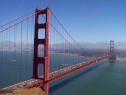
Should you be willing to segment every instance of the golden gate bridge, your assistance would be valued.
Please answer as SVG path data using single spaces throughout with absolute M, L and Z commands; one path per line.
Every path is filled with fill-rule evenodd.
M 53 82 L 68 75 L 85 67 L 103 60 L 109 58 L 111 64 L 115 61 L 116 57 L 114 50 L 114 42 L 112 39 L 110 42 L 110 52 L 105 53 L 104 55 L 96 56 L 95 56 L 91 54 L 80 45 L 70 34 L 64 26 L 49 8 L 48 7 L 46 8 L 41 10 L 37 9 L 33 10 L 1 26 L 0 27 L 0 39 L 1 45 L 0 49 L 1 53 L 0 57 L 1 59 L 0 63 L 3 64 L 10 58 L 12 62 L 11 66 L 13 66 L 13 73 L 14 74 L 9 77 L 14 77 L 15 80 L 18 76 L 21 79 L 23 75 L 25 78 L 17 82 L 11 82 L 6 85 L 0 89 L 1 90 L 12 90 L 16 88 L 27 88 L 38 87 L 42 87 L 46 94 L 49 95 L 49 83 Z M 72 59 L 74 64 L 69 63 L 69 64 L 64 67 L 60 68 L 57 68 L 60 66 L 60 62 L 66 64 L 67 64 L 64 60 L 64 56 L 60 57 L 56 68 L 54 69 L 53 65 L 56 63 L 55 54 L 61 54 L 67 56 L 83 56 L 87 58 L 88 60 L 83 61 L 85 60 L 80 61 L 77 57 Z M 28 70 L 29 69 L 33 72 L 30 76 Z M 4 69 L 9 74 L 9 72 L 6 68 L 7 64 Z M 7 52 L 13 52 L 13 55 L 11 55 Z M 32 68 L 28 65 L 33 63 Z M 0 76 L 3 78 L 4 81 L 4 76 Z M 42 73 L 40 73 L 40 70 L 42 70 Z M 30 61 L 28 60 L 34 60 L 32 61 L 28 62 Z M 5 75 L 5 76 L 9 76 L 10 75 Z M 49 55 L 54 54 L 51 56 Z M 22 69 L 19 71 L 17 70 Z

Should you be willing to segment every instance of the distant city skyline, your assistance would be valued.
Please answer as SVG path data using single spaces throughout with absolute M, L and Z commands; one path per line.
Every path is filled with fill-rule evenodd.
M 125 42 L 126 40 L 126 15 L 125 11 L 126 9 L 126 5 L 125 7 L 126 1 L 124 0 L 61 0 L 63 1 L 59 0 L 0 0 L 0 12 L 1 10 L 0 19 L 0 25 L 1 25 L 31 10 L 36 8 L 40 8 L 42 9 L 46 7 L 48 5 L 51 9 L 64 25 L 71 35 L 79 42 L 99 42 L 104 41 L 115 40 L 115 42 L 121 42 L 121 41 Z

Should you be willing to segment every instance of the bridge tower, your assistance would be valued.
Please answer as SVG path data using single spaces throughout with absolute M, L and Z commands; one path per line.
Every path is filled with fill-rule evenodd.
M 35 19 L 35 23 L 34 38 L 34 49 L 33 64 L 33 78 L 39 78 L 38 75 L 39 71 L 38 68 L 39 64 L 43 64 L 43 68 L 44 72 L 43 70 L 44 74 L 43 73 L 44 77 L 43 79 L 44 83 L 44 90 L 46 93 L 48 95 L 49 83 L 48 84 L 49 78 L 49 8 L 46 8 L 42 10 L 36 9 Z M 43 57 L 39 57 L 39 45 L 43 45 L 44 47 L 44 55 Z M 45 34 L 44 32 L 43 35 L 44 33 L 44 38 L 39 38 L 39 29 L 44 29 Z M 40 20 L 40 16 L 43 16 L 41 15 L 46 15 L 45 20 L 45 22 L 43 23 L 39 23 L 42 18 Z M 42 30 L 41 32 L 43 32 Z
M 110 53 L 111 57 L 109 59 L 110 63 L 114 63 L 116 60 L 116 56 L 114 48 L 114 40 L 110 40 Z

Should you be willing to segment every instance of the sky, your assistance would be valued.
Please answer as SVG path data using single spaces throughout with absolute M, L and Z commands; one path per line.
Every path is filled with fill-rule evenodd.
M 122 41 L 125 42 L 126 40 L 126 0 L 0 0 L 0 25 L 1 25 L 11 20 L 20 16 L 25 13 L 26 13 L 31 10 L 37 8 L 42 9 L 46 7 L 48 5 L 54 13 L 63 24 L 72 36 L 79 42 L 97 42 L 113 40 L 120 42 Z

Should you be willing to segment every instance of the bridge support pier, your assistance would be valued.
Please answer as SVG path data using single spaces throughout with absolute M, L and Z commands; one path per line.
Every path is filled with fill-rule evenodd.
M 110 40 L 110 53 L 111 57 L 109 58 L 109 62 L 112 63 L 114 63 L 116 60 L 116 56 L 114 48 L 114 40 Z
M 34 40 L 34 50 L 33 65 L 33 78 L 39 78 L 38 73 L 39 73 L 38 66 L 39 64 L 43 64 L 43 72 L 44 72 L 43 76 L 44 86 L 44 90 L 46 93 L 48 95 L 49 93 L 48 94 L 49 88 L 49 82 L 48 84 L 49 78 L 49 8 L 47 8 L 42 10 L 36 9 L 35 20 L 35 25 Z M 44 57 L 39 57 L 39 45 L 43 45 L 44 47 Z M 45 19 L 45 23 L 39 23 L 39 16 L 42 16 L 43 14 L 47 16 L 43 19 Z M 45 33 L 44 38 L 39 38 L 39 29 L 44 29 L 44 35 Z

